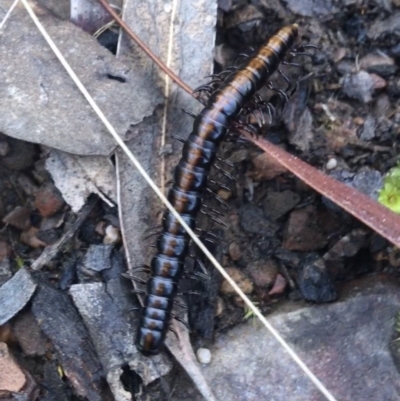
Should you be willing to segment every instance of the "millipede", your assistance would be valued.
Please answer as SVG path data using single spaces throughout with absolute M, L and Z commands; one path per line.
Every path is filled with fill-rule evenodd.
M 202 205 L 202 197 L 207 184 L 208 176 L 220 145 L 226 135 L 229 128 L 242 111 L 244 107 L 262 87 L 279 67 L 298 35 L 298 24 L 292 24 L 279 29 L 265 44 L 234 71 L 227 75 L 216 90 L 211 93 L 202 111 L 195 117 L 192 131 L 184 144 L 181 157 L 174 171 L 172 186 L 168 193 L 168 200 L 191 229 L 195 229 L 197 215 Z M 177 219 L 168 210 L 163 213 L 162 224 L 162 232 L 157 239 L 156 244 L 157 252 L 150 262 L 150 272 L 136 339 L 137 348 L 144 354 L 150 355 L 157 354 L 160 350 L 168 331 L 175 297 L 177 293 L 178 283 L 184 271 L 184 262 L 188 253 L 190 238 Z

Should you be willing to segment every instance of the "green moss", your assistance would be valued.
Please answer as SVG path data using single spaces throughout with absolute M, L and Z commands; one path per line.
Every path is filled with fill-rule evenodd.
M 379 194 L 378 201 L 382 204 L 387 207 L 394 212 L 400 214 L 400 162 L 397 166 L 392 168 L 384 178 L 384 184 Z

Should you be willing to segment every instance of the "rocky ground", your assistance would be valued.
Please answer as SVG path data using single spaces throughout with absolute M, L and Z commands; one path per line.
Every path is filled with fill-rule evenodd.
M 153 252 L 151 230 L 163 208 L 113 142 L 50 51 L 20 4 L 0 32 L 0 111 L 0 220 L 0 398 L 10 400 L 188 400 L 261 400 L 325 400 L 213 267 L 204 261 L 210 277 L 182 281 L 182 290 L 198 291 L 200 295 L 186 295 L 191 334 L 175 322 L 179 342 L 172 333 L 167 342 L 168 351 L 151 359 L 138 354 L 133 340 L 138 321 L 138 300 L 131 290 L 132 283 L 121 274 L 144 262 Z M 220 148 L 221 166 L 234 180 L 215 170 L 211 178 L 223 184 L 210 186 L 227 205 L 207 199 L 223 226 L 202 217 L 198 225 L 218 236 L 207 243 L 229 274 L 266 316 L 338 400 L 396 400 L 400 391 L 399 298 L 398 249 L 309 187 L 255 147 L 234 137 Z M 302 68 L 283 66 L 296 90 L 282 115 L 265 124 L 263 136 L 333 177 L 376 199 L 385 173 L 397 163 L 400 116 L 399 43 L 400 3 L 395 1 L 227 1 L 219 0 L 218 14 L 214 13 L 215 3 L 203 1 L 196 11 L 178 7 L 180 47 L 173 62 L 180 76 L 194 89 L 213 67 L 217 73 L 235 60 L 236 55 L 258 45 L 281 26 L 296 22 L 301 27 L 297 46 L 312 44 L 311 57 L 297 58 Z M 197 112 L 201 106 L 174 88 L 171 102 L 164 106 L 158 71 L 124 35 L 119 42 L 116 27 L 98 39 L 117 52 L 117 58 L 87 33 L 94 33 L 93 21 L 107 22 L 106 16 L 90 2 L 75 9 L 70 23 L 69 1 L 56 3 L 38 0 L 36 9 L 47 29 L 114 126 L 160 186 L 167 185 L 181 146 L 172 136 L 186 136 L 191 119 L 179 110 L 183 107 Z M 169 32 L 168 7 L 162 3 L 156 11 L 139 2 L 125 2 L 124 19 L 161 56 L 167 48 L 159 38 Z M 0 20 L 11 4 L 0 0 Z M 159 138 L 166 112 L 165 143 Z M 154 14 L 161 29 L 154 34 Z M 266 90 L 261 94 L 269 98 L 274 94 Z M 279 77 L 273 84 L 283 87 Z

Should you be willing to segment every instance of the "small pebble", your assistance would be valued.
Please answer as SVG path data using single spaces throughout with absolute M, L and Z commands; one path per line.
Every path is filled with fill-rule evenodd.
M 11 324 L 9 323 L 7 323 L 3 325 L 0 325 L 0 343 L 4 343 L 8 344 L 14 340 L 12 332 Z
M 225 189 L 221 189 L 219 190 L 218 190 L 217 194 L 222 200 L 227 201 L 232 198 L 233 193 L 232 192 Z
M 165 3 L 164 6 L 164 10 L 166 13 L 170 13 L 172 11 L 172 7 L 171 3 Z
M 241 252 L 240 247 L 237 243 L 233 242 L 229 245 L 229 255 L 232 260 L 235 261 L 239 260 L 241 257 Z
M 376 84 L 379 86 L 378 79 L 369 74 L 365 71 L 361 71 L 351 74 L 346 74 L 343 79 L 342 86 L 342 92 L 350 98 L 358 100 L 365 104 L 369 103 L 372 99 L 373 92 Z
M 34 182 L 32 178 L 23 173 L 19 173 L 17 177 L 17 182 L 18 184 L 25 193 L 30 196 L 35 196 L 35 195 L 38 190 L 38 185 Z
M 21 369 L 14 358 L 9 351 L 7 345 L 3 343 L 0 343 L 0 390 L 11 392 L 19 392 L 25 384 L 26 380 L 25 376 Z
M 36 195 L 35 202 L 35 206 L 39 211 L 42 217 L 46 217 L 50 216 L 54 214 L 62 208 L 64 204 L 64 201 L 60 193 L 57 188 L 53 185 L 45 185 L 39 189 Z
M 270 190 L 265 198 L 262 205 L 265 213 L 269 218 L 275 221 L 290 211 L 301 201 L 301 197 L 295 192 L 289 190 L 285 190 L 281 192 Z
M 365 122 L 365 119 L 359 116 L 358 116 L 354 118 L 353 121 L 356 125 L 362 126 Z
M 120 242 L 121 240 L 120 230 L 117 228 L 111 225 L 108 225 L 105 230 L 105 236 L 103 242 L 105 244 L 116 244 Z
M 245 294 L 249 294 L 253 292 L 253 283 L 237 268 L 233 267 L 229 267 L 225 269 L 228 274 L 239 287 Z M 221 293 L 227 295 L 231 295 L 236 294 L 235 290 L 231 286 L 226 280 L 224 280 L 221 287 Z
M 47 341 L 38 324 L 31 312 L 24 312 L 26 313 L 21 313 L 15 318 L 13 326 L 13 333 L 15 337 L 25 354 L 29 356 L 42 355 L 46 354 L 47 348 Z
M 234 296 L 232 300 L 234 305 L 241 309 L 243 309 L 245 308 L 245 304 L 243 300 L 240 296 Z
M 275 282 L 272 288 L 269 292 L 268 294 L 271 296 L 277 296 L 283 294 L 285 290 L 287 285 L 287 281 L 282 275 L 278 274 L 276 278 Z
M 37 237 L 37 235 L 39 231 L 36 227 L 31 227 L 30 229 L 21 233 L 21 237 L 20 238 L 21 242 L 22 242 L 34 248 L 38 248 L 45 247 L 49 245 Z
M 251 277 L 254 283 L 257 287 L 268 289 L 272 287 L 275 283 L 278 272 L 278 267 L 276 262 L 272 258 L 267 260 L 261 260 L 252 262 L 247 266 L 246 271 Z
M 340 48 L 339 48 L 334 52 L 333 53 L 332 57 L 334 62 L 337 63 L 343 59 L 346 55 L 346 48 L 342 47 Z
M 96 233 L 104 237 L 106 233 L 105 230 L 107 226 L 107 222 L 103 221 L 101 221 L 96 224 L 95 229 Z
M 331 170 L 337 167 L 337 159 L 335 158 L 330 158 L 326 164 L 326 168 L 327 170 Z
M 319 220 L 320 216 L 316 207 L 312 205 L 305 206 L 306 207 L 292 211 L 286 225 L 283 235 L 282 247 L 286 250 L 293 251 L 299 251 L 303 252 L 308 251 L 315 251 L 324 248 L 328 241 L 327 236 L 324 232 L 321 226 L 322 221 Z
M 220 297 L 217 298 L 217 303 L 215 315 L 218 316 L 222 314 L 222 313 L 225 309 L 225 304 L 222 298 Z
M 262 153 L 256 157 L 252 161 L 254 168 L 253 177 L 252 177 L 255 181 L 270 180 L 287 171 L 287 169 L 275 159 L 271 156 L 266 153 Z
M 372 73 L 370 75 L 372 79 L 374 89 L 382 89 L 387 87 L 387 81 L 383 78 L 376 74 Z
M 31 224 L 30 218 L 31 212 L 28 208 L 19 206 L 17 206 L 9 213 L 3 218 L 3 223 L 7 224 L 16 228 L 22 231 L 28 230 L 30 228 Z
M 196 353 L 198 361 L 203 364 L 209 364 L 211 361 L 211 353 L 209 349 L 205 348 L 199 348 Z

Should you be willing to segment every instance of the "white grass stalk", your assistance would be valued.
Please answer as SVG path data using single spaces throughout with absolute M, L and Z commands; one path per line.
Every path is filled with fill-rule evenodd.
M 3 19 L 0 23 L 0 30 L 1 30 L 10 16 L 17 4 L 18 4 L 19 0 L 15 0 L 5 15 Z

